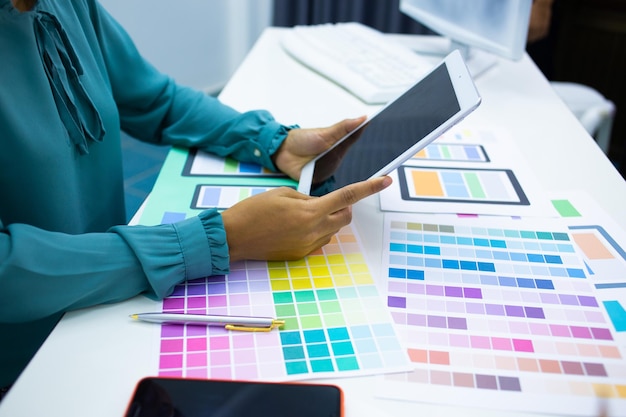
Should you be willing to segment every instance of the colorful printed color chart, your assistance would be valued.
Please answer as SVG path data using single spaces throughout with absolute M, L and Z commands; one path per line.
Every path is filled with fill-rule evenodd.
M 197 185 L 192 202 L 192 208 L 199 209 L 217 208 L 223 210 L 230 207 L 240 201 L 244 199 L 264 192 L 277 187 L 259 187 L 237 186 L 225 186 L 203 185 Z
M 626 332 L 626 252 L 610 234 L 606 229 L 598 225 L 581 225 L 569 226 L 571 236 L 583 255 L 589 278 L 598 292 L 603 296 L 603 304 L 616 332 Z
M 474 129 L 458 126 L 443 135 L 396 170 L 390 173 L 393 180 L 392 185 L 381 192 L 380 204 L 383 211 L 437 213 L 466 213 L 486 215 L 552 217 L 556 215 L 555 208 L 548 204 L 549 198 L 523 159 L 519 157 L 515 142 L 509 134 L 501 129 Z
M 610 235 L 603 227 L 596 225 L 579 225 L 575 226 L 570 226 L 570 232 L 574 240 L 585 256 L 586 262 L 590 265 L 589 274 L 597 289 L 610 289 L 626 288 L 626 276 L 619 272 L 626 270 L 626 252 Z
M 223 158 L 194 149 L 189 151 L 188 157 L 183 170 L 183 176 L 213 176 L 217 175 L 240 176 L 277 176 L 284 177 L 283 174 L 273 172 L 257 164 L 240 162 L 230 158 Z
M 230 331 L 215 327 L 164 325 L 161 333 L 159 374 L 165 376 L 198 377 L 202 378 L 279 380 L 380 373 L 409 369 L 410 362 L 395 333 L 389 312 L 373 281 L 361 252 L 360 245 L 351 227 L 346 227 L 318 252 L 301 261 L 291 262 L 247 262 L 231 265 L 231 273 L 227 276 L 210 277 L 180 285 L 171 296 L 163 301 L 163 311 L 180 313 L 244 315 L 278 317 L 286 321 L 284 328 L 267 333 L 250 333 Z
M 617 410 L 626 410 L 626 369 L 623 301 L 607 299 L 595 286 L 588 267 L 579 254 L 577 243 L 586 239 L 587 250 L 599 255 L 603 253 L 598 243 L 570 230 L 557 219 L 544 222 L 498 218 L 468 218 L 448 216 L 385 214 L 385 269 L 387 273 L 387 302 L 415 368 L 412 373 L 385 375 L 381 396 L 408 400 L 446 403 L 452 395 L 457 404 L 569 415 L 593 415 L 597 413 L 598 397 L 606 397 Z
M 470 201 L 474 203 L 488 204 L 529 205 L 528 200 L 515 176 L 511 170 L 482 169 L 436 168 L 412 166 L 407 164 L 402 166 L 398 170 L 402 199 L 417 201 L 434 201 L 457 202 Z
M 442 160 L 453 161 L 482 162 L 489 162 L 489 158 L 483 146 L 476 144 L 466 144 L 442 143 L 438 142 L 432 143 L 415 155 L 412 159 Z
M 226 209 L 242 199 L 266 190 L 282 186 L 295 187 L 298 183 L 282 175 L 270 174 L 259 165 L 239 163 L 233 160 L 216 157 L 199 151 L 174 148 L 169 152 L 158 178 L 141 215 L 140 224 L 151 225 L 176 222 L 196 214 L 201 210 L 208 208 Z

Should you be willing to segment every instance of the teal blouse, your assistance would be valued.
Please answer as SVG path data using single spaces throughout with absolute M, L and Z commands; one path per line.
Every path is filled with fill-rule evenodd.
M 182 280 L 228 273 L 228 250 L 221 216 L 213 209 L 176 224 L 147 227 L 125 225 L 120 129 L 141 140 L 159 144 L 195 147 L 274 169 L 271 157 L 285 138 L 288 130 L 263 111 L 240 113 L 213 98 L 180 85 L 159 72 L 141 57 L 126 32 L 95 0 L 41 0 L 32 12 L 18 13 L 8 0 L 0 1 L 0 387 L 12 383 L 65 311 L 124 300 L 142 293 L 156 299 L 164 297 Z

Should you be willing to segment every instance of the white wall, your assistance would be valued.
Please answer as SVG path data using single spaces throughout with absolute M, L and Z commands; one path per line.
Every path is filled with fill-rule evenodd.
M 102 5 L 123 25 L 135 42 L 140 52 L 160 70 L 175 78 L 177 82 L 210 92 L 216 92 L 227 82 L 265 27 L 271 24 L 273 0 L 100 0 Z

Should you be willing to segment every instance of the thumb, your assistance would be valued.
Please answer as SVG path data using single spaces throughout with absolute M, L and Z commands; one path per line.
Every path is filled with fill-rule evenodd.
M 366 120 L 366 116 L 360 116 L 360 117 L 349 119 L 345 119 L 327 128 L 327 142 L 330 146 L 341 139 L 346 135 L 354 130 L 362 123 Z

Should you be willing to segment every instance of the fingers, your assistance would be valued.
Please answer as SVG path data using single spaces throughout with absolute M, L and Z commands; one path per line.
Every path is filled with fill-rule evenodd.
M 329 133 L 330 131 L 329 140 L 330 138 L 329 146 L 333 144 L 358 127 L 362 123 L 366 120 L 366 116 L 359 116 L 361 117 L 350 119 L 346 119 L 340 122 L 339 122 L 328 128 Z
M 343 134 L 342 136 L 350 132 L 356 128 L 362 123 L 366 120 L 366 116 L 359 116 L 361 117 L 351 119 L 347 119 L 342 122 L 341 123 L 344 130 Z
M 325 213 L 334 213 L 347 207 L 369 196 L 377 193 L 388 187 L 393 180 L 387 176 L 382 177 L 376 178 L 348 185 L 317 199 L 316 203 L 321 204 Z

